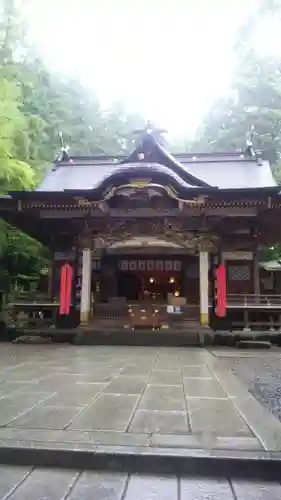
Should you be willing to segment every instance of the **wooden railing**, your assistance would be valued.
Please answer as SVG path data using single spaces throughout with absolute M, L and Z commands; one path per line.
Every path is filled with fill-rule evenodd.
M 5 307 L 5 315 L 8 326 L 13 326 L 17 328 L 29 327 L 34 328 L 43 328 L 50 327 L 56 324 L 56 320 L 58 312 L 59 306 L 58 302 L 44 301 L 28 301 L 23 300 L 11 302 Z
M 228 315 L 231 319 L 230 325 L 233 330 L 243 331 L 246 333 L 252 331 L 256 334 L 262 334 L 265 332 L 270 332 L 275 333 L 280 331 L 281 321 L 281 295 L 277 294 L 229 294 L 227 298 L 227 307 Z
M 126 304 L 115 304 L 101 303 L 97 303 L 93 305 L 93 310 L 92 312 L 93 318 L 100 319 L 109 319 L 126 318 L 128 315 L 128 308 Z
M 270 308 L 277 309 L 281 309 L 281 295 L 275 294 L 265 294 L 261 295 L 253 294 L 229 294 L 227 297 L 227 308 L 240 309 L 248 308 L 259 309 L 266 309 Z
M 130 304 L 128 303 L 124 304 L 96 303 L 93 308 L 93 319 L 105 319 L 109 320 L 114 319 L 129 319 L 133 322 L 146 323 L 160 323 L 181 321 L 189 319 L 195 320 L 199 318 L 199 305 L 185 306 L 179 308 L 173 313 L 168 313 L 167 304 L 163 304 L 141 303 L 139 302 Z

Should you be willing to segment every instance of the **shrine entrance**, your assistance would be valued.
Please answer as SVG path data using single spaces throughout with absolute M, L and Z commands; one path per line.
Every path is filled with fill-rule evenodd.
M 120 259 L 118 262 L 118 296 L 124 298 L 128 301 L 142 301 L 154 303 L 168 303 L 171 297 L 180 297 L 183 292 L 182 265 L 181 260 L 167 259 L 149 259 L 145 260 L 139 259 Z
M 158 274 L 152 273 L 148 274 L 142 273 L 134 273 L 118 272 L 118 296 L 126 298 L 127 301 L 145 301 L 167 303 L 169 296 L 174 296 L 176 297 L 181 295 L 181 281 L 180 276 L 175 273 L 170 276 L 167 274 L 162 273 Z
M 197 255 L 191 256 L 178 249 L 174 252 L 161 249 L 161 253 L 156 249 L 137 251 L 127 250 L 121 250 L 107 253 L 102 260 L 97 274 L 98 286 L 92 286 L 99 292 L 94 296 L 93 311 L 94 322 L 101 321 L 105 326 L 105 319 L 108 327 L 116 328 L 117 323 L 123 328 L 146 328 L 154 330 L 178 323 L 176 328 L 186 328 L 186 321 L 198 323 L 200 314 L 199 291 L 199 259 Z

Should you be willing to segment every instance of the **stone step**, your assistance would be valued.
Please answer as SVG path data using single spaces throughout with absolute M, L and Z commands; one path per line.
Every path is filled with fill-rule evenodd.
M 133 330 L 124 330 L 122 331 L 106 332 L 98 331 L 81 333 L 76 336 L 74 343 L 80 345 L 120 345 L 143 346 L 200 346 L 200 338 L 197 332 L 185 332 L 171 331 Z
M 214 450 L 194 449 L 176 448 L 152 448 L 145 450 L 140 446 L 99 446 L 95 447 L 91 444 L 75 443 L 15 441 L 1 440 L 0 445 L 0 464 L 18 466 L 63 468 L 95 470 L 113 472 L 120 472 L 144 474 L 169 474 L 173 475 L 186 474 L 200 477 L 204 475 L 215 478 L 226 476 L 244 479 L 271 480 L 279 481 L 281 472 L 281 453 L 275 452 L 273 457 L 271 452 L 264 451 Z
M 236 347 L 242 349 L 246 348 L 249 349 L 268 349 L 272 347 L 272 346 L 271 342 L 266 341 L 250 340 L 240 340 L 236 343 Z

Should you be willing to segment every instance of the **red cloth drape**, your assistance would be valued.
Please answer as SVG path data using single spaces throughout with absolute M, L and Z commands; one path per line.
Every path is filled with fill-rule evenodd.
M 73 274 L 73 269 L 68 263 L 62 266 L 60 273 L 60 306 L 59 311 L 60 315 L 68 315 L 70 311 L 71 303 L 72 288 Z
M 217 268 L 216 273 L 216 287 L 217 291 L 216 308 L 216 315 L 219 317 L 225 317 L 226 313 L 226 279 L 226 269 L 224 264 L 220 264 Z

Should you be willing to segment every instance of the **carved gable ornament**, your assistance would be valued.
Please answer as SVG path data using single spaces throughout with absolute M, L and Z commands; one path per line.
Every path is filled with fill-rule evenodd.
M 136 196 L 151 198 L 153 196 L 164 196 L 175 197 L 170 195 L 172 194 L 167 192 L 167 188 L 164 186 L 152 183 L 148 180 L 134 180 L 132 182 L 118 186 L 112 186 L 107 192 L 104 196 L 104 200 L 108 200 L 116 195 L 121 196 L 125 196 L 129 198 Z
M 168 246 L 186 249 L 191 254 L 198 252 L 199 250 L 214 251 L 217 247 L 218 238 L 214 235 L 206 233 L 198 233 L 188 232 L 183 229 L 180 223 L 169 224 L 169 221 L 163 221 L 155 222 L 148 219 L 141 222 L 131 221 L 116 222 L 108 225 L 106 229 L 98 234 L 94 240 L 94 247 L 101 247 L 101 241 L 104 248 L 115 248 L 123 246 L 128 247 L 132 242 L 132 247 L 138 241 L 151 241 L 152 237 L 156 241 L 160 241 Z
M 129 181 L 129 184 L 131 187 L 142 188 L 148 187 L 151 184 L 152 180 L 150 179 L 133 179 Z

